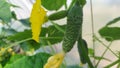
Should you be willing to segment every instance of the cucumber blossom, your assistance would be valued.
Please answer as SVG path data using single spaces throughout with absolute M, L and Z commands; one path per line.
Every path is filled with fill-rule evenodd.
M 82 30 L 82 26 L 83 16 L 83 12 L 82 8 L 77 0 L 76 3 L 72 6 L 74 7 L 70 8 L 70 10 L 68 12 L 67 18 L 67 22 L 65 34 L 63 40 L 62 47 L 64 52 L 69 52 L 73 47 L 73 46 L 78 38 L 79 38 L 80 35 L 81 37 Z
M 63 18 L 67 16 L 67 10 L 63 10 L 52 14 L 49 16 L 48 17 L 49 20 L 58 20 Z

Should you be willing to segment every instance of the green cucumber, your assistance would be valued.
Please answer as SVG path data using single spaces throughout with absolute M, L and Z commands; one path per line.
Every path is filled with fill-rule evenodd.
M 79 3 L 77 0 L 76 2 L 73 6 L 73 8 L 72 6 L 68 12 L 67 18 L 67 22 L 65 34 L 63 40 L 62 46 L 63 50 L 65 53 L 70 51 L 73 47 L 76 41 L 79 37 L 80 35 L 81 37 L 82 32 L 82 28 L 83 16 L 83 12 L 82 8 Z
M 84 40 L 80 37 L 79 36 L 78 43 L 78 50 L 80 54 L 81 58 L 80 58 L 82 63 L 84 63 L 82 64 L 88 63 L 88 64 L 90 68 L 94 68 L 94 67 L 88 55 L 88 51 L 87 44 L 85 41 L 86 40 Z
M 79 40 L 77 46 L 80 58 L 82 64 L 86 64 L 87 62 L 87 61 L 84 56 L 84 53 L 81 48 L 81 44 Z M 82 42 L 84 47 L 87 54 L 88 56 L 88 51 L 87 42 L 86 41 L 82 39 Z
M 49 16 L 48 17 L 49 20 L 58 20 L 63 18 L 67 16 L 67 10 L 63 10 L 52 14 Z

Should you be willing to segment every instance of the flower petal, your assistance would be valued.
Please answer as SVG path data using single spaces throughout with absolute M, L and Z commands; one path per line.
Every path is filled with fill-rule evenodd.
M 44 67 L 45 68 L 59 68 L 60 64 L 61 65 L 64 58 L 65 54 L 66 53 L 62 52 L 60 53 L 59 53 L 50 57 Z
M 36 2 L 33 6 L 33 7 L 30 18 L 31 25 L 32 31 L 32 38 L 37 42 L 39 42 L 39 37 L 41 30 L 42 25 L 44 22 L 44 21 L 46 14 L 46 10 L 45 12 L 44 8 L 41 7 L 41 0 L 36 0 Z

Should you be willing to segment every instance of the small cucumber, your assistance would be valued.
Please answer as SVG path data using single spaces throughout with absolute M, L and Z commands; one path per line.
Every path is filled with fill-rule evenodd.
M 78 42 L 78 53 L 79 51 L 81 61 L 83 64 L 88 63 L 89 67 L 90 68 L 94 68 L 94 67 L 88 55 L 88 49 L 86 41 L 81 38 L 83 37 L 79 37 Z
M 67 16 L 67 10 L 63 10 L 52 14 L 49 16 L 48 17 L 49 20 L 58 20 L 63 18 Z
M 86 64 L 87 62 L 84 56 L 83 57 L 84 53 L 81 48 L 81 42 L 79 40 L 77 45 L 80 58 L 82 64 Z M 88 51 L 87 42 L 86 41 L 82 39 L 82 42 L 86 52 L 87 52 L 87 56 L 88 55 Z
M 65 34 L 63 40 L 62 47 L 64 52 L 69 52 L 73 47 L 76 41 L 79 37 L 80 35 L 81 37 L 82 30 L 82 26 L 83 16 L 83 12 L 82 8 L 77 0 L 76 2 L 73 6 L 68 12 L 67 18 L 67 22 Z

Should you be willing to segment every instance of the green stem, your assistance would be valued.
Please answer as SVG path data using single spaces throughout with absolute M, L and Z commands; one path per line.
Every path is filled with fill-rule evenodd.
M 93 46 L 94 54 L 93 52 L 93 57 L 95 57 L 95 46 L 94 35 L 95 35 L 94 28 L 94 20 L 93 13 L 93 9 L 92 0 L 90 0 L 90 8 L 91 16 L 91 20 L 92 32 L 92 38 Z M 94 64 L 94 66 L 96 62 L 95 59 L 93 60 Z
M 42 39 L 62 39 L 62 37 L 39 37 Z
M 29 38 L 22 40 L 9 45 L 9 46 L 4 49 L 7 50 L 7 49 L 12 47 L 15 46 L 16 46 L 21 43 L 32 39 L 33 38 Z
M 120 68 L 120 61 L 117 66 L 117 68 Z M 119 61 L 120 59 L 120 52 L 118 53 L 119 55 Z
M 120 62 L 117 66 L 117 68 L 120 68 Z
M 119 57 L 108 47 L 107 46 L 107 45 L 103 43 L 100 39 L 95 36 L 94 35 L 94 39 L 101 43 L 101 44 L 107 48 L 117 57 Z
M 72 0 L 72 1 L 68 9 L 69 11 L 70 9 L 74 4 L 76 1 L 77 0 Z
M 120 62 L 120 59 L 119 59 L 114 62 L 104 67 L 105 68 L 110 68 Z
M 5 48 L 5 51 L 10 48 L 14 46 L 16 46 L 21 43 L 32 39 L 33 38 L 28 38 L 14 43 L 12 44 L 10 44 L 5 46 L 9 46 Z M 61 37 L 39 37 L 42 39 L 61 39 Z
M 104 56 L 108 50 L 109 46 L 110 47 L 112 43 L 112 41 L 107 47 L 106 49 L 101 56 L 101 58 L 100 58 L 95 66 L 97 68 L 97 67 Z
M 33 38 L 29 38 L 22 40 L 9 45 L 6 45 L 9 47 L 6 47 L 4 51 L 5 51 L 10 48 L 14 46 L 16 46 L 21 43 L 32 39 Z M 1 54 L 1 50 L 0 52 Z
M 66 31 L 64 30 L 55 23 L 52 21 L 51 22 L 55 27 L 57 29 L 63 33 Z
M 89 57 L 86 53 L 86 52 L 85 48 L 81 45 L 82 50 L 84 53 L 85 57 L 87 60 L 88 64 L 90 68 L 94 68 L 94 67 Z

